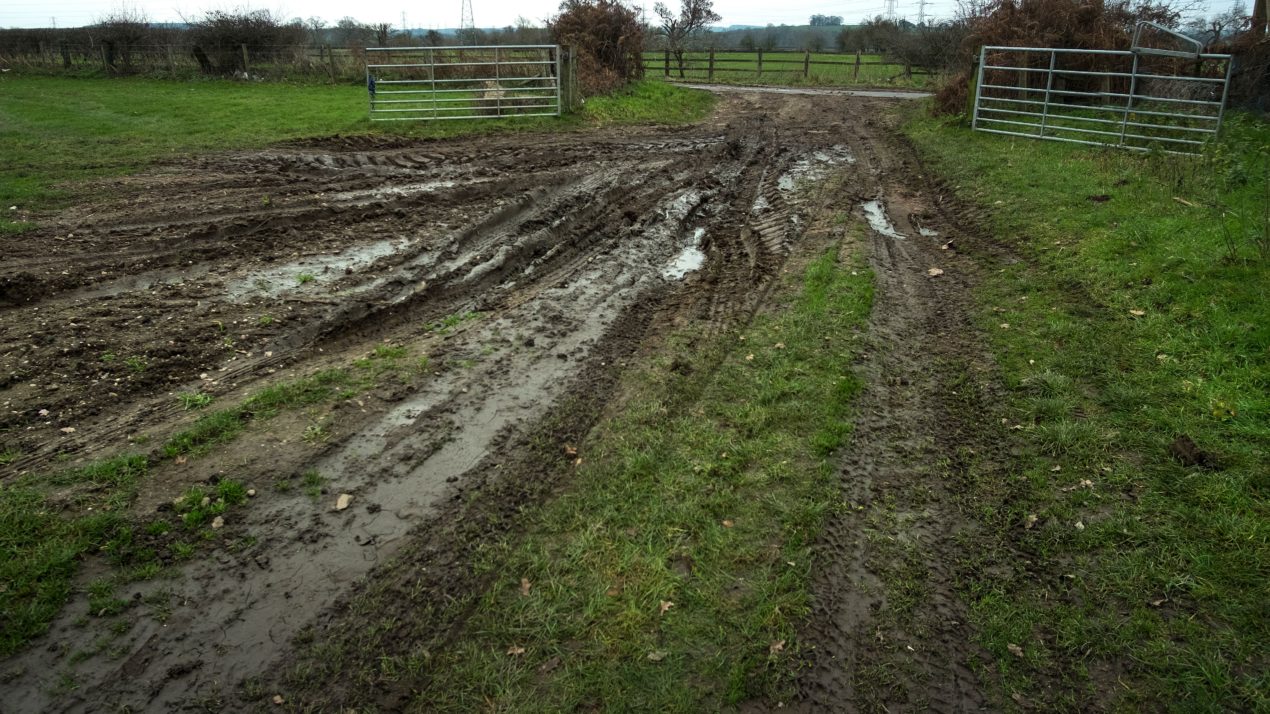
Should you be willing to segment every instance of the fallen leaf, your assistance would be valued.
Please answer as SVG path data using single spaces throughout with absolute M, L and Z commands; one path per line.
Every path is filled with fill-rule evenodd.
M 1180 197 L 1172 197 L 1174 201 L 1186 206 L 1191 207 L 1195 207 L 1195 204 L 1187 200 Z
M 661 600 L 659 606 L 659 615 L 663 615 L 670 609 L 674 606 L 673 601 Z
M 216 516 L 210 525 L 213 530 L 218 530 L 224 526 L 224 520 L 222 516 Z
M 337 498 L 334 508 L 334 510 L 339 511 L 347 509 L 351 503 L 353 498 L 351 494 L 341 493 Z
M 507 649 L 506 654 L 510 656 L 519 656 L 525 653 L 526 649 L 523 647 L 515 645 L 512 645 Z
M 285 704 L 285 699 L 280 695 L 276 695 L 272 698 L 272 702 L 276 705 L 281 705 Z
M 1021 658 L 1025 655 L 1022 649 L 1018 644 L 1009 643 L 1007 646 L 1007 650 L 1013 655 L 1019 658 Z
M 583 462 L 583 458 L 579 457 L 574 460 L 573 465 L 576 466 L 580 466 Z
M 943 270 L 937 267 L 932 267 L 927 270 L 927 275 L 931 277 L 935 277 L 944 274 Z
M 949 250 L 952 245 L 951 241 L 942 245 L 941 246 L 941 250 Z
M 1085 529 L 1085 525 L 1080 521 L 1076 521 L 1078 522 L 1075 522 L 1074 526 L 1078 531 L 1082 531 Z
M 779 350 L 781 349 L 785 349 L 786 345 L 782 342 L 777 342 L 779 343 L 775 343 L 774 348 Z
M 620 586 L 613 586 L 606 591 L 606 595 L 610 597 L 615 597 L 621 594 L 621 590 Z
M 1024 524 L 1025 529 L 1031 529 L 1035 525 L 1038 520 L 1038 516 L 1034 514 L 1029 514 L 1026 518 Z
M 38 413 L 41 417 L 45 417 L 49 416 L 50 412 L 48 409 L 40 409 Z
M 71 434 L 76 432 L 76 428 L 72 427 L 62 427 L 60 431 L 67 434 Z
M 732 528 L 734 525 L 734 521 L 730 519 L 722 519 L 722 525 L 726 528 Z
M 522 577 L 520 580 L 520 593 L 522 597 L 527 597 L 530 593 L 531 587 L 531 582 L 526 578 Z
M 781 641 L 773 642 L 769 647 L 769 654 L 774 655 L 783 652 L 784 648 L 785 648 L 786 640 L 779 640 Z
M 1147 313 L 1143 310 L 1137 309 L 1130 309 L 1129 314 L 1135 317 L 1140 317 L 1145 315 Z
M 746 361 L 752 361 L 754 358 L 754 354 L 750 353 L 752 354 L 749 354 L 745 357 Z
M 648 653 L 647 658 L 649 661 L 656 662 L 660 662 L 666 657 L 668 653 L 664 651 L 657 650 Z
M 1009 329 L 1010 326 L 1009 323 L 1002 323 L 998 326 L 1002 329 Z
M 1078 485 L 1080 488 L 1091 489 L 1094 487 L 1093 481 L 1089 479 L 1082 479 Z
M 1049 470 L 1052 472 L 1060 472 L 1063 470 L 1062 469 L 1061 465 L 1055 465 Z
M 1159 607 L 1166 602 L 1167 602 L 1167 598 L 1163 598 L 1150 601 L 1150 605 L 1153 607 Z
M 180 465 L 187 463 L 188 459 L 186 456 L 182 455 L 175 458 L 174 461 L 175 464 Z
M 571 458 L 577 457 L 578 453 L 577 447 L 568 444 L 564 444 L 564 451 L 565 455 Z

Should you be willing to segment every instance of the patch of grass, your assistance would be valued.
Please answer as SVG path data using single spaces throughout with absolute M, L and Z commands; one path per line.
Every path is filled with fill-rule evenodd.
M 0 94 L 6 98 L 0 109 L 0 154 L 7 159 L 0 168 L 0 203 L 19 206 L 19 210 L 0 214 L 0 234 L 20 232 L 35 227 L 27 213 L 55 208 L 76 199 L 78 182 L 135 171 L 154 162 L 197 152 L 255 148 L 298 138 L 339 134 L 403 135 L 430 138 L 506 132 L 561 131 L 610 122 L 689 120 L 703 117 L 710 107 L 708 94 L 680 88 L 657 90 L 660 101 L 653 105 L 638 92 L 609 101 L 592 100 L 576 115 L 462 122 L 369 122 L 366 113 L 366 90 L 361 84 L 317 85 L 216 81 L 187 81 L 134 78 L 78 78 L 8 75 L 0 76 Z M 640 105 L 639 112 L 623 109 L 626 104 Z M 75 105 L 75 112 L 59 111 L 60 106 Z
M 321 496 L 324 485 L 326 481 L 317 470 L 309 470 L 301 474 L 301 483 L 304 488 L 305 493 L 312 499 L 317 500 Z
M 185 392 L 177 395 L 177 399 L 186 411 L 203 408 L 211 404 L 214 399 L 211 395 L 201 392 Z
M 0 451 L 0 467 L 12 463 L 21 457 L 22 453 L 19 449 L 13 448 L 6 448 Z
M 662 82 L 644 81 L 633 84 L 610 95 L 591 97 L 586 100 L 585 113 L 592 121 L 602 123 L 662 123 L 673 124 L 697 121 L 712 109 L 715 101 L 714 95 L 708 92 L 680 88 Z
M 476 319 L 479 315 L 474 312 L 468 312 L 464 313 L 457 313 L 449 315 L 438 321 L 430 323 L 425 326 L 425 330 L 439 334 L 445 334 L 451 329 L 465 322 Z
M 296 281 L 298 285 L 304 285 L 314 281 L 316 276 L 308 273 L 301 273 L 296 276 Z
M 137 356 L 130 356 L 123 361 L 125 365 L 131 372 L 138 373 L 144 372 L 148 368 L 148 364 L 143 357 Z
M 457 711 L 478 709 L 566 711 L 617 702 L 635 711 L 709 711 L 731 708 L 752 697 L 789 695 L 789 657 L 797 654 L 796 628 L 809 607 L 810 546 L 839 496 L 832 453 L 846 438 L 849 403 L 860 385 L 849 369 L 853 331 L 868 317 L 873 277 L 855 256 L 841 257 L 836 247 L 815 260 L 803 276 L 791 275 L 785 288 L 791 307 L 757 319 L 742 337 L 732 333 L 703 345 L 688 334 L 673 335 L 662 355 L 626 376 L 623 407 L 577 448 L 562 443 L 551 447 L 574 472 L 569 489 L 554 501 L 520 514 L 525 532 L 484 547 L 475 565 L 493 584 L 472 603 L 463 636 L 440 650 L 384 657 L 369 648 L 379 624 L 360 636 L 355 653 L 327 649 L 311 674 L 321 681 L 323 666 L 349 667 L 345 654 L 367 662 L 366 681 L 411 680 L 425 670 L 430 681 L 427 708 Z M 407 607 L 434 608 L 436 603 L 417 602 Z M 386 616 L 386 631 L 397 626 Z
M 71 581 L 81 559 L 89 553 L 106 552 L 120 562 L 129 562 L 131 531 L 121 513 L 134 499 L 138 482 L 148 470 L 145 456 L 125 456 L 42 477 L 22 477 L 0 486 L 0 540 L 5 554 L 0 560 L 0 583 L 7 585 L 0 592 L 0 655 L 10 654 L 32 638 L 44 632 L 71 593 Z
M 163 447 L 164 457 L 171 458 L 186 454 L 202 455 L 216 445 L 228 442 L 237 437 L 251 420 L 270 418 L 283 409 L 297 408 L 318 403 L 341 393 L 341 389 L 353 386 L 353 381 L 344 370 L 333 369 L 323 371 L 302 379 L 266 388 L 234 408 L 213 412 L 202 417 L 190 428 L 173 436 Z
M 1232 215 L 1260 216 L 1270 207 L 1270 125 L 1233 115 L 1220 142 L 1200 158 L 1142 155 L 977 134 L 945 122 L 923 118 L 908 125 L 907 133 L 962 198 L 985 207 L 993 231 L 1022 261 L 992 266 L 978 292 L 980 318 L 1009 389 L 1009 427 L 992 437 L 1020 454 L 1004 479 L 999 472 L 972 473 L 966 499 L 997 540 L 1011 544 L 1027 567 L 989 562 L 966 587 L 983 646 L 995 655 L 1004 693 L 1019 692 L 1038 708 L 1261 710 L 1268 708 L 1266 575 L 1270 570 L 1270 419 L 1270 304 L 1264 295 L 1270 267 L 1256 231 L 1230 242 L 1224 222 Z M 1183 434 L 1210 456 L 1209 466 L 1184 463 L 1170 452 Z M 1010 654 L 1011 643 L 1023 648 L 1023 658 Z
M 269 315 L 260 315 L 257 320 L 257 326 L 264 327 L 272 325 L 276 319 Z

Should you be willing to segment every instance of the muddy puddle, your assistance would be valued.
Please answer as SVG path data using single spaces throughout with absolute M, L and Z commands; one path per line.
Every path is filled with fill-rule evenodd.
M 863 213 L 870 227 L 878 233 L 887 237 L 904 240 L 906 236 L 898 231 L 888 214 L 885 207 L 879 198 L 865 202 L 862 206 Z

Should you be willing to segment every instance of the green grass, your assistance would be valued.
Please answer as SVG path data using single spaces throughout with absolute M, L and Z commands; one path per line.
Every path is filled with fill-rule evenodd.
M 757 54 L 752 52 L 716 52 L 713 79 L 709 70 L 709 52 L 686 52 L 682 78 L 676 59 L 671 56 L 669 80 L 708 81 L 719 84 L 821 86 L 877 86 L 907 88 L 925 88 L 932 80 L 925 74 L 913 74 L 905 79 L 903 64 L 876 64 L 883 61 L 880 55 L 862 55 L 860 68 L 855 69 L 855 54 L 811 53 L 810 62 L 823 64 L 809 64 L 804 77 L 804 52 L 763 52 L 763 73 L 758 72 Z M 651 79 L 665 78 L 665 60 L 662 52 L 645 52 L 644 57 L 645 75 Z
M 1270 708 L 1267 645 L 1270 640 L 1270 418 L 1270 308 L 1265 291 L 1270 275 L 1266 245 L 1270 190 L 1270 126 L 1237 115 L 1229 120 L 1224 140 L 1200 158 L 1139 155 L 973 133 L 952 124 L 926 118 L 909 124 L 908 135 L 963 198 L 986 207 L 990 228 L 1022 261 L 995 264 L 978 290 L 979 316 L 1010 391 L 1006 426 L 995 437 L 1021 454 L 1007 475 L 983 466 L 975 475 L 965 498 L 998 540 L 1010 543 L 1030 565 L 992 563 L 987 553 L 981 576 L 965 584 L 977 625 L 1007 694 L 1018 691 L 1039 708 L 1262 710 Z M 1215 459 L 1215 467 L 1185 466 L 1170 455 L 1170 444 L 1184 434 Z M 1025 658 L 1008 654 L 1011 642 L 1024 648 Z
M 119 79 L 16 76 L 0 75 L 0 154 L 6 158 L 0 168 L 0 234 L 24 231 L 32 227 L 26 212 L 48 210 L 83 198 L 75 186 L 86 179 L 130 173 L 158 161 L 174 159 L 198 152 L 259 148 L 280 141 L 337 134 L 388 134 L 433 138 L 497 132 L 569 130 L 608 122 L 686 120 L 703 117 L 711 105 L 707 95 L 683 89 L 645 89 L 641 84 L 620 98 L 592 101 L 581 112 L 571 116 L 441 122 L 369 122 L 364 86 L 164 80 L 135 78 Z M 592 112 L 592 103 L 603 111 Z
M 42 478 L 26 476 L 0 486 L 0 581 L 5 587 L 0 590 L 0 655 L 9 655 L 31 638 L 44 632 L 71 593 L 71 581 L 84 555 L 102 551 L 124 565 L 138 560 L 128 546 L 132 536 L 123 513 L 134 497 L 138 484 L 148 470 L 145 456 L 124 456 Z M 102 607 L 108 599 L 102 595 Z
M 171 458 L 187 454 L 200 455 L 206 453 L 214 446 L 232 441 L 244 430 L 249 422 L 255 419 L 267 419 L 284 409 L 293 409 L 318 403 L 342 395 L 351 395 L 357 388 L 366 386 L 353 378 L 346 369 L 328 369 L 301 379 L 266 388 L 235 407 L 210 413 L 200 418 L 190 428 L 175 435 L 162 447 L 164 457 Z
M 434 710 L 566 711 L 616 705 L 635 711 L 715 711 L 763 694 L 779 698 L 790 692 L 788 657 L 797 657 L 796 628 L 807 612 L 811 545 L 839 496 L 833 453 L 849 435 L 848 407 L 860 384 L 850 370 L 853 332 L 867 319 L 872 299 L 872 276 L 857 256 L 841 256 L 836 246 L 814 260 L 804 275 L 792 273 L 779 293 L 781 311 L 758 319 L 743 332 L 700 343 L 688 333 L 673 335 L 659 355 L 626 376 L 622 393 L 633 395 L 613 417 L 580 445 L 555 444 L 548 447 L 575 471 L 566 494 L 516 516 L 524 532 L 483 547 L 473 566 L 493 584 L 469 606 L 462 636 L 438 649 L 416 641 L 413 655 L 384 654 L 375 639 L 387 631 L 411 632 L 412 624 L 391 624 L 405 593 L 369 594 L 352 606 L 377 623 L 336 643 L 320 643 L 302 670 L 314 683 L 327 680 L 326 667 L 375 688 L 390 680 L 412 688 L 424 672 L 429 684 L 413 705 Z M 444 604 L 421 600 L 403 605 L 426 613 Z

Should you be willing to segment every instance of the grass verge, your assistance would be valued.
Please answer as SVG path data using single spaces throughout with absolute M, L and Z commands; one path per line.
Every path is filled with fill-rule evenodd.
M 441 647 L 415 643 L 412 655 L 387 655 L 377 647 L 385 633 L 411 632 L 412 625 L 393 617 L 403 606 L 424 611 L 449 606 L 396 590 L 367 593 L 350 608 L 367 614 L 366 632 L 316 644 L 302 674 L 303 681 L 356 680 L 374 689 L 416 690 L 414 705 L 432 710 L 565 711 L 615 705 L 639 711 L 710 711 L 760 695 L 780 698 L 790 692 L 788 657 L 797 656 L 796 627 L 808 610 L 809 548 L 840 497 L 832 453 L 849 435 L 848 407 L 860 384 L 851 372 L 853 335 L 867 319 L 872 299 L 872 277 L 860 258 L 834 248 L 813 260 L 803 276 L 793 272 L 778 299 L 787 304 L 745 329 L 704 345 L 688 333 L 671 336 L 661 355 L 623 377 L 623 405 L 581 445 L 559 444 L 560 456 L 574 463 L 568 490 L 554 500 L 524 512 L 516 532 L 481 549 L 473 565 L 490 585 L 463 609 L 463 633 Z
M 1270 640 L 1270 457 L 1270 364 L 1270 312 L 1264 290 L 1270 282 L 1270 126 L 1234 116 L 1221 142 L 1201 158 L 1143 155 L 978 134 L 934 119 L 914 120 L 906 132 L 934 167 L 963 198 L 986 208 L 990 229 L 1022 261 L 998 264 L 978 290 L 979 316 L 1010 390 L 1009 423 L 996 437 L 1019 455 L 1003 482 L 995 470 L 971 485 L 979 517 L 1018 552 L 1010 567 L 985 567 L 966 587 L 984 646 L 994 655 L 1008 706 L 1014 692 L 1039 709 L 1114 709 L 1263 710 L 1270 708 L 1267 645 Z
M 220 81 L 183 81 L 129 78 L 104 79 L 4 75 L 0 80 L 0 152 L 6 159 L 0 172 L 0 234 L 31 229 L 35 212 L 53 208 L 75 198 L 75 181 L 132 172 L 155 162 L 198 152 L 255 148 L 286 140 L 336 134 L 367 134 L 435 138 L 508 131 L 550 131 L 606 124 L 690 121 L 704 116 L 713 104 L 709 94 L 655 83 L 639 83 L 613 96 L 592 98 L 581 112 L 570 116 L 442 122 L 370 122 L 366 115 L 366 89 L 359 84 L 330 86 Z

